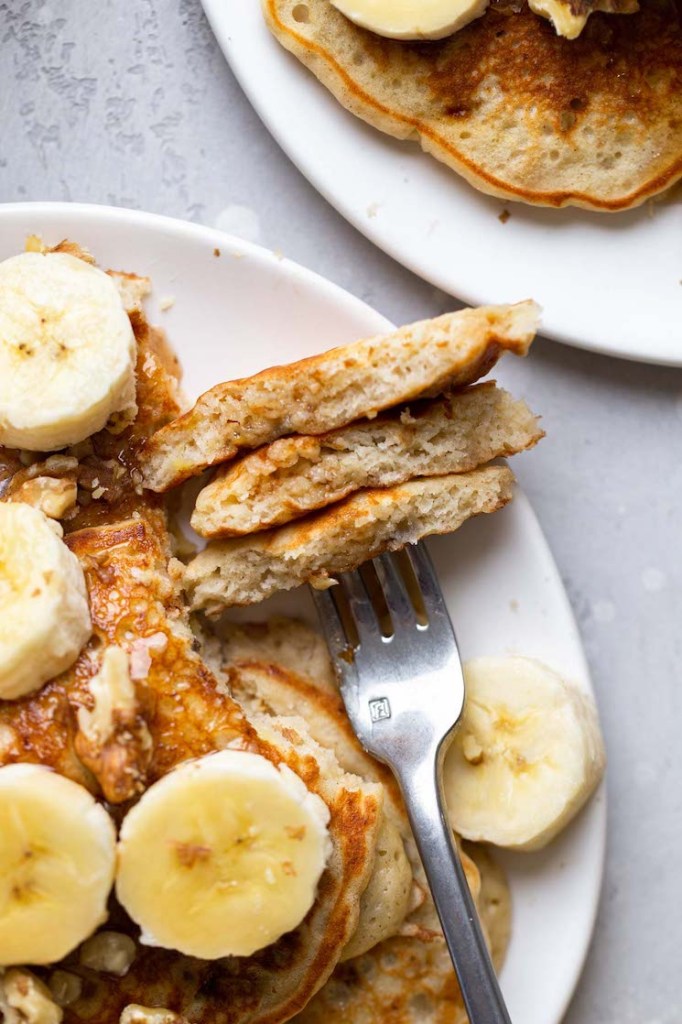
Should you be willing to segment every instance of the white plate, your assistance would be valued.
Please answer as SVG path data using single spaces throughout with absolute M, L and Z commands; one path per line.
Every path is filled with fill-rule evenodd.
M 390 139 L 349 114 L 305 68 L 272 38 L 261 17 L 259 0 L 202 0 L 217 39 L 250 101 L 277 141 L 314 186 L 359 230 L 391 256 L 434 285 L 472 305 L 533 297 L 544 306 L 543 333 L 557 340 L 609 354 L 658 363 L 682 366 L 682 195 L 678 188 L 675 200 L 612 216 L 576 210 L 545 210 L 485 197 L 413 144 Z M 497 220 L 504 207 L 512 214 L 506 225 Z
M 359 300 L 310 272 L 268 252 L 215 231 L 151 215 L 99 207 L 39 203 L 0 206 L 0 259 L 22 250 L 26 235 L 36 233 L 52 244 L 67 236 L 89 248 L 103 266 L 149 274 L 154 282 L 151 316 L 165 327 L 185 369 L 185 387 L 193 396 L 220 380 L 251 373 L 273 363 L 295 359 L 388 327 L 387 321 Z M 544 660 L 589 689 L 588 671 L 573 616 L 556 567 L 528 500 L 520 493 L 505 511 L 467 523 L 459 534 L 434 540 L 430 545 L 465 656 L 518 651 Z M 542 854 L 505 856 L 513 891 L 515 929 L 501 980 L 513 1020 L 526 1024 L 558 1024 L 578 978 L 593 927 L 603 871 L 606 813 L 603 789 L 560 839 Z M 300 590 L 280 599 L 280 611 L 314 616 L 306 593 Z M 172 296 L 176 300 L 168 312 L 158 312 L 158 300 Z

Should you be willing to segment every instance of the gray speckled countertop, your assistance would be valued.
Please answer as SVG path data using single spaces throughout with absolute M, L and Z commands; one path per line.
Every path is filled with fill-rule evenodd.
M 598 692 L 610 757 L 610 830 L 607 874 L 596 934 L 580 988 L 567 1019 L 570 1024 L 676 1024 L 682 1020 L 679 967 L 682 944 L 682 740 L 682 559 L 680 551 L 682 372 L 609 360 L 543 341 L 526 364 L 505 366 L 504 380 L 542 412 L 548 439 L 515 466 L 544 526 L 576 610 Z M 0 201 L 71 200 L 137 207 L 223 227 L 282 251 L 357 294 L 399 323 L 440 312 L 453 303 L 384 256 L 336 214 L 286 159 L 255 116 L 225 64 L 196 0 L 0 0 Z

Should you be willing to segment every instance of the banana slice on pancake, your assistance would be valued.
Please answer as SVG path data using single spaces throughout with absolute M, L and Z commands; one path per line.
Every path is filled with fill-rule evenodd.
M 107 918 L 106 904 L 113 883 L 115 863 L 115 830 L 109 815 L 84 788 L 42 766 L 31 764 L 13 764 L 0 767 L 0 965 L 52 963 L 67 955 Z
M 483 14 L 488 6 L 489 0 L 332 0 L 333 6 L 359 26 L 386 37 L 406 40 L 439 39 L 452 34 Z
M 61 538 L 59 525 L 50 522 L 42 512 L 24 503 L 0 503 L 0 700 L 17 699 L 33 691 L 72 665 L 91 634 L 91 621 L 84 575 L 80 564 Z
M 114 414 L 127 414 L 130 419 L 135 412 L 135 342 L 131 323 L 125 311 L 117 287 L 108 275 L 84 260 L 63 252 L 25 252 L 0 263 L 0 445 L 45 452 L 78 443 L 103 428 Z
M 181 765 L 150 788 L 125 818 L 120 835 L 116 889 L 118 899 L 142 931 L 141 941 L 209 960 L 227 956 L 248 956 L 272 943 L 301 922 L 312 905 L 331 846 L 326 826 L 330 815 L 324 801 L 307 790 L 301 779 L 285 766 L 278 768 L 261 755 L 244 751 L 226 750 Z

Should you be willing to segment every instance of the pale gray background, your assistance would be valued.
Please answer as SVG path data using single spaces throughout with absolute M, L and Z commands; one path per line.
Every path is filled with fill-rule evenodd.
M 544 414 L 547 441 L 515 466 L 544 526 L 576 610 L 597 687 L 610 756 L 610 833 L 607 875 L 597 930 L 580 989 L 567 1020 L 572 1024 L 673 1024 L 682 1021 L 681 967 L 682 939 L 682 617 L 680 541 L 682 373 L 593 356 L 542 341 L 525 364 L 508 361 L 502 377 Z M 0 201 L 69 200 L 125 205 L 222 226 L 276 249 L 331 278 L 399 323 L 441 312 L 454 304 L 377 251 L 326 204 L 281 153 L 248 105 L 220 54 L 196 0 L 0 0 Z

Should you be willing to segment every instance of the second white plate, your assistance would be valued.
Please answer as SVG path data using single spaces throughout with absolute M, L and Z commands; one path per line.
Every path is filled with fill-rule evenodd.
M 309 180 L 354 226 L 392 257 L 439 288 L 472 305 L 534 297 L 544 307 L 543 333 L 557 340 L 612 355 L 662 364 L 682 365 L 682 194 L 626 213 L 609 215 L 577 210 L 546 210 L 485 197 L 413 144 L 391 140 L 345 111 L 303 66 L 273 39 L 263 21 L 258 0 L 201 0 L 220 45 L 250 101 L 280 145 Z M 504 224 L 498 218 L 505 207 L 511 215 Z

